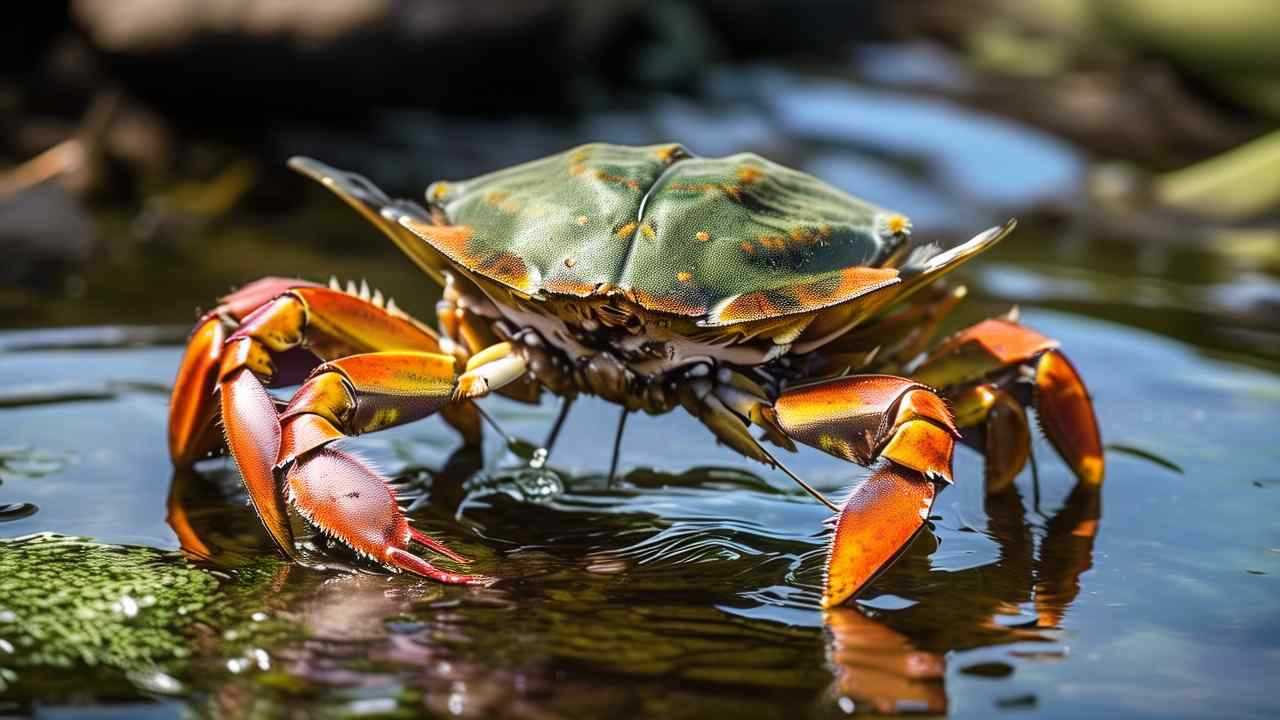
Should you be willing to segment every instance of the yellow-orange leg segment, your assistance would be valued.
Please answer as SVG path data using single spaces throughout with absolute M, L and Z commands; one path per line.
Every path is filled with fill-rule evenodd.
M 830 608 L 851 598 L 898 556 L 927 520 L 939 486 L 950 482 L 952 453 L 959 434 L 943 401 L 929 389 L 910 380 L 889 375 L 856 375 L 786 390 L 762 416 L 790 438 L 860 465 L 881 463 L 874 473 L 853 491 L 840 510 L 830 548 L 823 605 Z
M 996 464 L 995 472 L 988 470 L 988 480 L 998 488 L 1007 485 L 1025 462 L 1030 446 L 1021 439 L 1027 433 L 1016 426 L 1026 421 L 1013 406 L 1029 403 L 1035 406 L 1042 430 L 1085 487 L 1099 487 L 1104 476 L 1104 463 L 1100 434 L 1089 395 L 1079 374 L 1058 348 L 1057 342 L 1006 318 L 985 320 L 946 339 L 911 371 L 912 378 L 935 387 L 951 388 L 961 426 L 975 426 L 985 422 L 987 460 Z

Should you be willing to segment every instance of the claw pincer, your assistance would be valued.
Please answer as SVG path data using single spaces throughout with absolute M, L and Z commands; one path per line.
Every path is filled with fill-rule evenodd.
M 790 438 L 851 462 L 867 465 L 880 461 L 872 476 L 855 488 L 840 509 L 828 555 L 827 584 L 822 601 L 827 608 L 845 602 L 893 560 L 927 520 L 938 485 L 950 483 L 953 447 L 959 434 L 943 401 L 924 385 L 903 378 L 886 375 L 856 375 L 784 391 L 770 412 L 781 430 Z

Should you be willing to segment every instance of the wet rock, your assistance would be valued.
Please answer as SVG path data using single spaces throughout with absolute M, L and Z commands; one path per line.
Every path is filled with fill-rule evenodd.
M 0 286 L 45 289 L 58 289 L 68 272 L 88 261 L 94 249 L 94 231 L 92 222 L 83 208 L 60 183 L 45 182 L 8 197 L 0 197 L 0 255 L 6 259 L 0 267 Z

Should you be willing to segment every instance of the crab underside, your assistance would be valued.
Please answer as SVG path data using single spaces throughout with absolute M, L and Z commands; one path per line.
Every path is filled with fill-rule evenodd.
M 946 253 L 910 247 L 905 219 L 857 202 L 864 226 L 832 224 L 840 197 L 825 197 L 816 222 L 735 244 L 748 270 L 763 255 L 788 258 L 787 285 L 756 288 L 732 273 L 697 286 L 698 265 L 630 282 L 588 281 L 599 262 L 542 248 L 508 258 L 459 220 L 476 211 L 502 218 L 537 213 L 541 189 L 503 194 L 477 179 L 484 208 L 472 211 L 449 188 L 428 190 L 429 208 L 387 197 L 362 178 L 300 158 L 291 164 L 329 187 L 389 236 L 445 291 L 437 308 L 438 330 L 426 326 L 367 288 L 266 277 L 234 292 L 198 322 L 183 358 L 172 395 L 168 443 L 174 463 L 183 467 L 226 447 L 235 459 L 257 514 L 281 551 L 294 557 L 289 506 L 329 536 L 385 566 L 453 584 L 484 584 L 492 578 L 438 568 L 411 550 L 415 543 L 458 564 L 468 561 L 408 523 L 384 477 L 335 442 L 439 413 L 469 443 L 480 443 L 482 418 L 474 401 L 493 392 L 534 404 L 546 392 L 564 397 L 563 413 L 579 393 L 595 394 L 630 411 L 661 413 L 682 407 L 708 427 L 716 439 L 749 458 L 786 470 L 774 453 L 804 444 L 873 470 L 838 506 L 806 486 L 836 513 L 822 604 L 846 603 L 892 561 L 926 523 L 937 491 L 950 482 L 953 447 L 962 441 L 985 453 L 987 492 L 1004 493 L 1030 458 L 1031 434 L 1025 407 L 1034 407 L 1044 433 L 1078 477 L 1077 492 L 1098 493 L 1104 472 L 1100 437 L 1085 385 L 1055 342 L 1018 323 L 1013 314 L 980 322 L 927 348 L 935 329 L 965 293 L 936 281 L 941 275 L 1009 233 L 1011 222 Z M 583 148 L 563 155 L 569 175 L 640 194 L 638 221 L 609 227 L 607 237 L 632 237 L 621 272 L 628 273 L 640 242 L 669 243 L 676 227 L 694 244 L 712 245 L 710 235 L 670 208 L 709 202 L 719 215 L 745 206 L 755 218 L 781 216 L 767 208 L 771 180 L 792 191 L 810 187 L 751 156 L 729 181 L 675 173 L 686 153 L 677 146 L 619 150 L 650 154 L 663 164 L 642 183 L 611 165 L 592 168 Z M 866 249 L 864 264 L 814 274 L 808 264 Z M 278 403 L 265 388 L 302 384 L 287 403 Z M 565 222 L 587 227 L 594 217 L 570 211 Z M 563 253 L 593 253 L 580 239 Z M 525 188 L 503 172 L 503 187 Z

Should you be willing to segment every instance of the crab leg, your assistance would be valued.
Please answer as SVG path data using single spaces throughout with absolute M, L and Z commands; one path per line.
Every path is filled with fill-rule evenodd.
M 380 303 L 381 296 L 363 297 L 352 287 L 350 292 L 287 278 L 265 278 L 248 285 L 222 300 L 220 305 L 200 319 L 181 361 L 171 398 L 169 425 L 169 448 L 175 466 L 186 467 L 220 447 L 224 439 L 217 428 L 218 400 L 213 390 L 224 374 L 223 361 L 228 351 L 227 336 L 254 311 L 265 305 L 279 302 L 294 309 L 292 317 L 276 320 L 290 327 L 292 342 L 281 343 L 265 363 L 274 367 L 274 371 L 259 376 L 271 386 L 298 383 L 319 361 L 356 353 L 399 349 L 437 352 L 441 350 L 437 334 L 397 310 L 392 302 Z M 479 442 L 481 433 L 480 419 L 471 405 L 459 404 L 446 407 L 441 414 L 471 445 Z
M 745 456 L 773 466 L 782 466 L 749 432 L 748 422 L 764 428 L 766 438 L 790 450 L 797 441 L 862 466 L 878 464 L 870 478 L 856 488 L 842 505 L 836 506 L 788 472 L 790 476 L 839 514 L 828 560 L 828 581 L 822 604 L 831 608 L 853 596 L 894 559 L 924 525 L 940 485 L 951 483 L 951 454 L 959 434 L 943 401 L 926 387 L 907 379 L 886 375 L 854 375 L 785 390 L 775 403 L 769 404 L 762 391 L 743 376 L 722 372 L 715 379 L 704 377 L 688 381 L 680 387 L 680 399 L 685 408 L 707 426 L 721 442 Z
M 953 404 L 957 426 L 961 428 L 976 428 L 980 430 L 978 442 L 985 460 L 986 492 L 992 496 L 1010 490 L 1016 477 L 1025 466 L 1031 455 L 1031 440 L 1030 427 L 1022 403 L 996 384 L 982 383 L 965 388 L 954 397 Z
M 290 168 L 318 182 L 334 193 L 385 234 L 429 276 L 443 285 L 448 262 L 439 252 L 400 225 L 400 217 L 411 217 L 424 222 L 430 222 L 430 212 L 412 201 L 391 198 L 361 175 L 336 169 L 313 159 L 304 157 L 293 157 L 287 162 Z
M 172 401 L 170 439 L 176 464 L 189 464 L 210 446 L 209 433 L 215 414 L 221 416 L 227 442 L 237 462 L 254 507 L 277 545 L 288 555 L 292 552 L 292 536 L 273 472 L 280 449 L 281 433 L 275 403 L 262 384 L 297 382 L 299 370 L 315 365 L 315 357 L 339 357 L 371 347 L 427 352 L 440 349 L 434 333 L 391 308 L 387 309 L 370 297 L 288 280 L 269 279 L 252 284 L 226 299 L 221 307 L 202 323 L 180 369 Z M 214 323 L 224 317 L 244 319 L 219 347 Z M 467 414 L 454 411 L 455 426 L 469 427 Z M 478 418 L 473 424 L 476 437 L 479 433 Z M 211 392 L 215 381 L 219 394 Z
M 1014 405 L 1033 404 L 1046 436 L 1085 486 L 1099 487 L 1105 474 L 1100 435 L 1088 393 L 1077 371 L 1058 348 L 1058 343 L 1005 317 L 983 321 L 948 338 L 915 366 L 910 375 L 918 381 L 937 387 L 959 388 L 953 393 L 961 427 L 985 424 L 987 460 L 996 464 L 995 472 L 988 470 L 989 488 L 1005 488 L 1022 466 L 1029 451 L 1029 433 L 1017 427 L 1026 419 L 1014 409 Z
M 906 379 L 887 375 L 857 375 L 786 390 L 762 416 L 789 438 L 862 466 L 881 461 L 872 475 L 852 492 L 841 508 L 830 548 L 827 585 L 822 602 L 827 607 L 839 605 L 860 591 L 872 578 L 891 563 L 927 521 L 938 487 L 951 483 L 951 461 L 954 444 L 959 435 L 944 402 L 928 388 Z
M 492 319 L 497 316 L 497 312 L 479 290 L 465 280 L 460 281 L 453 272 L 444 271 L 445 283 L 442 299 L 437 303 L 436 308 L 442 348 L 456 355 L 461 361 L 469 363 L 473 355 L 502 344 L 501 340 L 493 330 Z M 543 388 L 531 377 L 522 376 L 504 385 L 500 392 L 504 397 L 528 404 L 538 404 Z
M 857 327 L 817 347 L 810 360 L 814 363 L 812 371 L 820 376 L 834 376 L 858 371 L 872 362 L 882 371 L 896 372 L 904 362 L 918 355 L 923 351 L 941 323 L 967 295 L 967 289 L 962 286 L 950 288 L 939 285 L 921 291 L 910 303 L 871 322 Z
M 220 361 L 229 325 L 233 325 L 250 312 L 274 297 L 294 288 L 318 286 L 308 282 L 287 278 L 267 277 L 249 284 L 223 299 L 219 306 L 202 317 L 192 334 L 182 358 L 172 392 L 168 431 L 170 455 L 176 467 L 186 467 L 221 446 L 222 438 L 216 426 L 217 401 L 213 391 L 217 381 Z
M 287 485 L 293 505 L 313 524 L 358 551 L 385 564 L 446 583 L 478 584 L 488 582 L 488 578 L 444 572 L 406 551 L 411 540 L 461 563 L 467 561 L 442 544 L 408 525 L 384 477 L 353 456 L 330 447 L 333 442 L 347 436 L 379 430 L 423 418 L 448 405 L 466 374 L 458 376 L 453 356 L 426 352 L 385 352 L 350 356 L 321 365 L 297 392 L 279 418 L 280 432 L 277 460 L 261 473 L 287 466 Z M 486 366 L 481 353 L 472 358 L 480 370 Z

